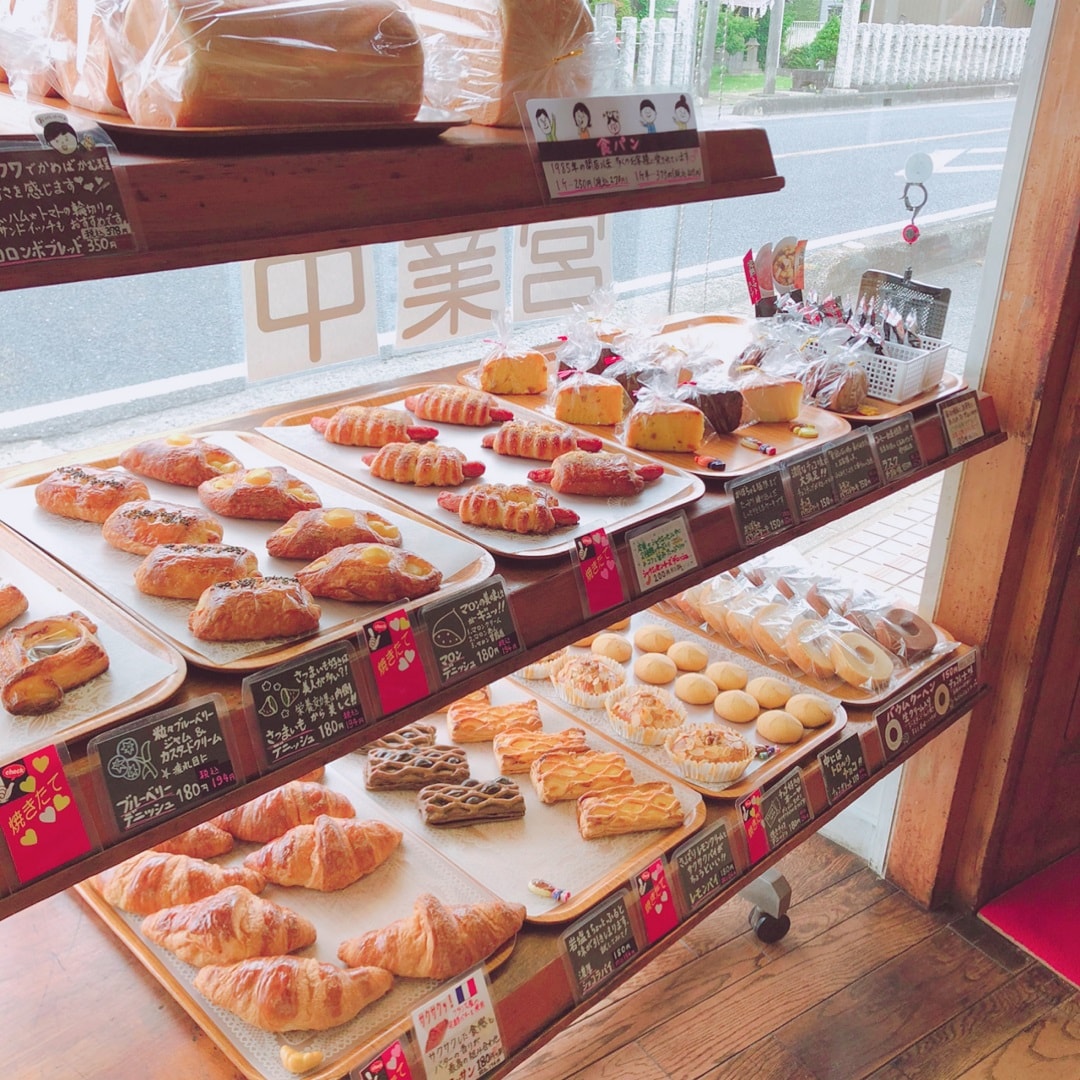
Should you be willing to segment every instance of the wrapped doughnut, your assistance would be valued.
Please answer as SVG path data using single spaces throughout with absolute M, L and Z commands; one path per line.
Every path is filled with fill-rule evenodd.
M 885 648 L 909 663 L 919 660 L 932 652 L 938 643 L 937 633 L 931 624 L 913 611 L 902 607 L 891 607 L 873 621 L 874 636 Z
M 829 654 L 837 675 L 851 686 L 865 688 L 875 688 L 888 684 L 894 672 L 894 659 L 877 641 L 858 630 L 849 630 L 834 634 L 831 640 Z

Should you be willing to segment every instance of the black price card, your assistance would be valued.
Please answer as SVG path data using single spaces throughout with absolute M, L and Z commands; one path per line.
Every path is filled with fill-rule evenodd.
M 213 695 L 180 708 L 156 713 L 89 740 L 88 750 L 99 758 L 99 777 L 105 789 L 108 806 L 121 836 L 137 832 L 185 812 L 236 786 L 238 780 L 222 728 L 223 702 Z
M 639 594 L 647 591 L 696 569 L 699 564 L 692 544 L 686 515 L 681 513 L 627 534 L 627 545 L 630 551 Z
M 582 999 L 612 977 L 639 953 L 639 944 L 627 907 L 627 892 L 623 890 L 595 907 L 565 930 L 561 936 L 578 1000 Z
M 788 503 L 781 472 L 778 466 L 728 484 L 728 490 L 734 501 L 736 523 L 742 547 L 750 546 L 768 539 L 793 527 L 794 519 Z
M 817 755 L 828 802 L 831 806 L 868 779 L 869 773 L 858 732 L 853 732 L 836 744 L 822 751 Z
M 974 694 L 978 687 L 978 652 L 973 650 L 928 676 L 897 699 L 875 711 L 874 718 L 879 730 L 887 760 L 895 757 L 943 719 L 948 713 Z
M 799 521 L 804 522 L 826 511 L 839 503 L 839 498 L 827 457 L 822 450 L 811 455 L 785 464 L 789 479 L 796 512 Z
M 948 452 L 952 453 L 966 445 L 984 437 L 985 433 L 978 405 L 978 396 L 974 390 L 965 394 L 941 403 L 939 407 L 939 414 L 943 424 Z
M 456 594 L 453 599 L 424 607 L 422 613 L 433 651 L 440 686 L 446 686 L 469 674 L 522 651 L 522 644 L 514 622 L 503 579 L 495 577 L 467 591 Z
M 342 641 L 316 652 L 308 653 L 286 663 L 266 669 L 243 680 L 243 697 L 255 738 L 267 766 L 273 767 L 320 746 L 327 745 L 364 726 L 366 722 L 352 667 L 353 650 L 349 643 Z
M 691 912 L 705 904 L 725 886 L 740 875 L 733 857 L 728 831 L 724 822 L 720 821 L 713 826 L 683 843 L 673 853 L 674 874 L 680 886 L 686 911 Z
M 869 433 L 865 431 L 826 447 L 825 451 L 840 502 L 844 503 L 880 486 L 880 478 Z
M 873 429 L 873 439 L 884 483 L 891 483 L 919 469 L 923 463 L 916 436 L 913 418 L 909 413 L 894 420 L 875 425 Z
M 795 768 L 767 789 L 759 789 L 741 798 L 737 802 L 746 837 L 751 864 L 756 863 L 789 839 L 811 821 L 812 814 L 799 768 Z
M 59 112 L 38 114 L 47 147 L 36 139 L 23 141 L 12 138 L 0 140 L 0 264 L 9 265 L 132 251 L 137 245 L 104 138 L 100 132 L 76 132 L 65 114 Z

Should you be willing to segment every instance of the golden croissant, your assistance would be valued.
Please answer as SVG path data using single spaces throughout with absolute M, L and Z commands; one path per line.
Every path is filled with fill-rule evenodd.
M 431 894 L 422 894 L 415 900 L 413 915 L 343 942 L 338 949 L 338 958 L 351 967 L 373 965 L 385 968 L 400 976 L 443 980 L 456 976 L 492 954 L 519 930 L 525 918 L 525 907 L 500 900 L 450 907 Z
M 167 908 L 147 916 L 140 926 L 142 934 L 151 941 L 174 953 L 180 960 L 198 967 L 210 964 L 226 964 L 256 956 L 270 956 L 289 953 L 312 944 L 316 938 L 316 928 L 312 922 L 292 910 L 258 896 L 242 886 L 234 885 L 199 901 Z
M 147 915 L 167 907 L 196 902 L 231 885 L 241 885 L 255 893 L 261 892 L 265 885 L 263 876 L 249 868 L 222 866 L 188 856 L 149 850 L 120 864 L 105 882 L 101 893 L 109 903 L 133 914 Z
M 299 886 L 322 891 L 334 891 L 345 887 L 370 873 L 388 859 L 400 842 L 402 833 L 391 825 L 375 820 L 359 820 L 321 815 L 311 824 L 299 825 L 245 858 L 243 865 L 262 874 L 269 881 L 282 886 Z
M 369 967 L 347 970 L 314 959 L 289 956 L 252 957 L 231 965 L 209 965 L 200 969 L 194 980 L 195 988 L 210 1001 L 264 1031 L 325 1030 L 351 1020 L 365 1007 L 386 993 L 392 987 L 393 975 L 387 971 Z
M 154 845 L 154 850 L 175 854 L 182 854 L 195 858 L 208 859 L 230 852 L 234 845 L 234 836 L 209 820 L 198 824 L 174 837 Z
M 346 796 L 316 783 L 291 781 L 213 819 L 214 823 L 241 840 L 266 844 L 298 825 L 312 823 L 319 815 L 324 814 L 339 818 L 355 817 L 355 810 Z

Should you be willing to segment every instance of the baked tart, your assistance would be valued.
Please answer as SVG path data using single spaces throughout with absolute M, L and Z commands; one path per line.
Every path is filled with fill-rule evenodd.
M 415 553 L 377 543 L 351 544 L 335 548 L 296 572 L 297 579 L 312 595 L 346 601 L 369 602 L 385 602 L 422 597 L 438 590 L 442 581 L 442 573 L 434 565 Z
M 242 463 L 229 450 L 185 433 L 175 433 L 140 442 L 124 450 L 119 457 L 119 464 L 133 473 L 164 482 L 187 487 L 196 487 L 201 483 L 218 475 L 237 471 L 243 468 Z
M 268 537 L 265 544 L 268 552 L 272 557 L 312 560 L 324 555 L 335 548 L 354 543 L 378 543 L 395 547 L 401 547 L 401 534 L 398 527 L 373 511 L 339 507 L 299 511 Z
M 321 507 L 321 501 L 314 489 L 304 481 L 292 475 L 282 466 L 268 466 L 224 474 L 201 483 L 197 490 L 200 499 L 209 510 L 226 517 L 262 520 L 288 521 L 297 511 Z

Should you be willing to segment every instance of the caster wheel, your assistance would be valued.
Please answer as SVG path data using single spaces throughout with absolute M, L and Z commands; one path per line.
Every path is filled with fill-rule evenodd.
M 750 924 L 759 940 L 768 944 L 776 943 L 784 937 L 790 928 L 790 919 L 786 914 L 779 917 L 775 917 L 754 908 L 750 916 Z

